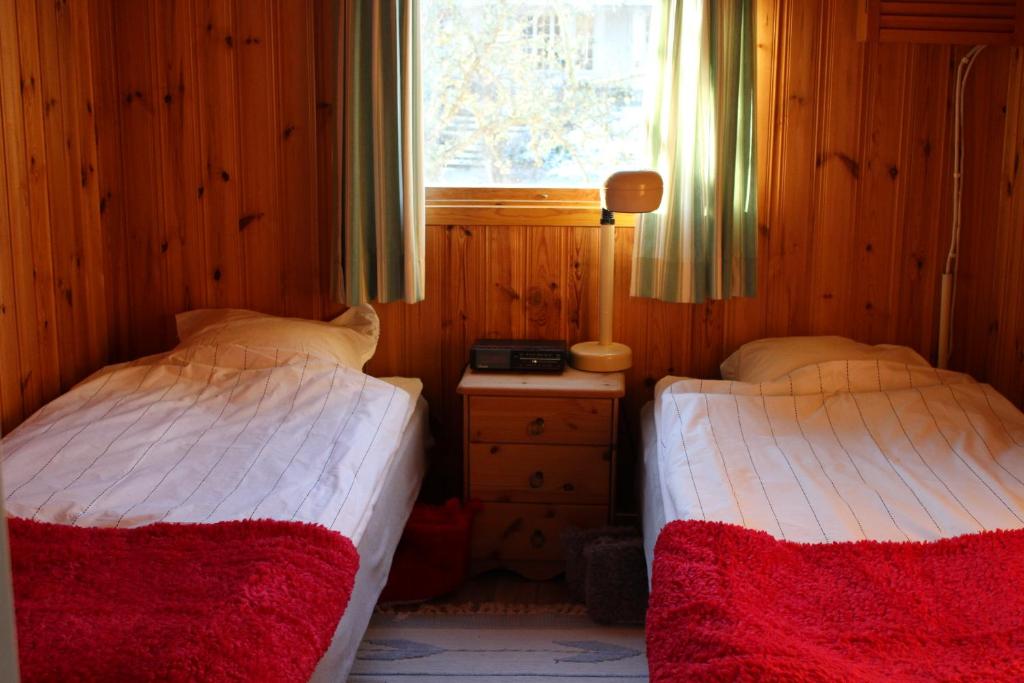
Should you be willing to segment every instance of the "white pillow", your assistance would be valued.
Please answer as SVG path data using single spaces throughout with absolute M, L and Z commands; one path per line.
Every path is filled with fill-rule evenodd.
M 241 309 L 203 309 L 177 314 L 176 323 L 181 348 L 193 345 L 231 344 L 253 348 L 276 349 L 307 353 L 322 359 L 359 370 L 375 353 L 380 331 L 379 319 L 373 308 L 367 304 L 351 308 L 329 323 L 303 319 L 277 317 Z
M 931 367 L 925 359 L 909 347 L 885 344 L 873 346 L 838 336 L 803 336 L 799 337 L 767 338 L 745 344 L 719 365 L 723 379 L 755 383 L 765 382 L 777 379 L 800 367 L 835 360 L 882 360 Z

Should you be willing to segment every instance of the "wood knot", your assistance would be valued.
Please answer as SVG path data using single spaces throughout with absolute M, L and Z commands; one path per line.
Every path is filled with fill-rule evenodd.
M 245 230 L 247 226 L 254 221 L 258 220 L 264 216 L 264 212 L 256 212 L 258 213 L 247 214 L 241 217 L 239 221 L 238 226 L 239 231 Z
M 495 283 L 495 287 L 507 295 L 510 299 L 515 300 L 519 300 L 520 296 L 518 292 L 514 289 L 508 286 L 501 283 Z
M 836 153 L 836 157 L 841 161 L 853 178 L 859 179 L 860 171 L 860 166 L 858 162 L 848 155 L 841 153 Z

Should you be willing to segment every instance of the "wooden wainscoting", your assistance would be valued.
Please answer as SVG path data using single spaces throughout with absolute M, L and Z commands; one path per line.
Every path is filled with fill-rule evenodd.
M 0 3 L 0 247 L 0 431 L 9 431 L 43 404 L 104 363 L 108 356 L 107 302 L 104 284 L 104 255 L 100 219 L 93 82 L 91 76 L 92 51 L 89 35 L 88 6 L 80 2 L 38 2 L 34 0 L 5 0 Z
M 102 219 L 108 246 L 107 280 L 111 304 L 109 324 L 116 358 L 164 350 L 176 340 L 173 313 L 200 307 L 246 307 L 276 314 L 319 319 L 324 309 L 320 261 L 328 252 L 319 242 L 326 230 L 318 213 L 318 169 L 314 5 L 312 1 L 144 0 L 91 0 L 97 55 L 95 79 L 102 91 L 98 104 L 101 185 L 105 201 Z
M 955 314 L 951 366 L 990 383 L 1019 406 L 1024 408 L 1024 168 L 1024 49 L 1018 48 L 1001 53 L 989 47 L 981 56 L 972 73 L 966 96 L 965 119 L 966 145 L 964 176 L 964 223 L 962 228 L 960 273 Z M 942 235 L 948 235 L 948 227 L 943 226 Z

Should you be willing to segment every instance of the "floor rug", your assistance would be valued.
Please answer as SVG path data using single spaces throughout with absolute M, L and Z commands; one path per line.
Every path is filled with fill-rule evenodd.
M 592 622 L 577 605 L 552 604 L 538 605 L 508 605 L 496 603 L 459 605 L 427 605 L 412 611 L 379 609 L 374 616 L 358 652 L 349 680 L 354 683 L 379 683 L 397 681 L 424 683 L 459 680 L 493 683 L 513 680 L 525 683 L 550 683 L 558 680 L 609 683 L 634 683 L 648 679 L 643 627 L 604 627 Z

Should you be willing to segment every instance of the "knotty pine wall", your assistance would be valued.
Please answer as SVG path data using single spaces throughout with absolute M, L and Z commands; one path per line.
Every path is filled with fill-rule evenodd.
M 20 300 L 3 288 L 3 418 L 8 429 L 63 386 L 52 381 L 27 394 L 18 385 L 58 368 L 68 382 L 108 359 L 124 359 L 173 345 L 173 313 L 197 306 L 238 306 L 297 316 L 328 318 L 341 309 L 325 295 L 331 200 L 330 120 L 337 104 L 330 94 L 325 0 L 170 0 L 35 2 L 18 0 L 18 32 L 58 50 L 85 50 L 91 68 L 72 62 L 93 88 L 98 182 L 65 194 L 94 193 L 93 210 L 84 202 L 68 223 L 54 215 L 39 223 L 94 246 L 74 249 L 62 238 L 52 244 L 54 269 L 81 251 L 80 285 L 99 299 L 85 308 L 67 307 L 57 352 L 35 359 L 32 336 L 9 336 L 10 319 L 37 321 L 23 290 Z M 897 342 L 934 356 L 938 282 L 948 233 L 952 79 L 959 47 L 860 44 L 854 40 L 855 3 L 762 0 L 758 3 L 760 192 L 760 288 L 758 298 L 691 306 L 632 299 L 621 289 L 616 302 L 616 337 L 635 348 L 625 423 L 635 433 L 638 410 L 657 379 L 667 373 L 715 376 L 718 362 L 741 343 L 766 335 L 837 333 L 872 342 Z M 530 335 L 578 340 L 596 336 L 596 230 L 591 226 L 429 225 L 427 233 L 427 302 L 379 306 L 384 335 L 369 372 L 422 376 L 439 440 L 438 475 L 458 491 L 460 409 L 454 390 L 471 342 L 479 336 Z M 971 148 L 965 201 L 964 264 L 958 302 L 956 364 L 992 382 L 1019 403 L 1024 401 L 1024 311 L 1018 301 L 1024 270 L 1024 208 L 1014 190 L 1021 144 L 1021 51 L 1003 47 L 985 51 L 974 69 L 967 125 Z M 8 123 L 8 101 L 34 102 L 20 91 L 15 70 L 31 66 L 31 50 L 12 53 L 5 38 L 2 46 L 5 150 L 40 137 Z M 37 16 L 87 14 L 88 42 L 51 40 L 61 22 L 37 26 L 19 20 L 26 6 Z M 628 283 L 632 229 L 617 232 L 617 280 Z M 24 244 L 36 227 L 12 213 L 5 224 L 13 242 Z M 26 278 L 25 247 L 12 246 L 0 252 Z M 58 144 L 47 170 L 80 168 L 79 156 L 60 157 Z M 44 107 L 22 104 L 24 120 L 38 121 Z M 20 354 L 18 378 L 8 373 L 12 347 Z M 93 342 L 89 354 L 69 331 Z M 66 301 L 55 285 L 54 306 Z M 8 179 L 8 197 L 19 193 Z
M 0 3 L 0 263 L 0 430 L 6 431 L 107 360 L 109 354 L 103 247 L 101 240 L 95 128 L 95 96 L 91 74 L 92 53 L 87 10 L 82 2 L 6 0 Z
M 992 384 L 1020 407 L 1024 407 L 1024 185 L 1021 166 L 1024 161 L 1024 49 L 989 53 L 992 48 L 987 48 L 975 66 L 965 119 L 965 128 L 970 151 L 965 158 L 964 189 L 964 219 L 958 293 L 954 319 L 954 337 L 951 366 Z

